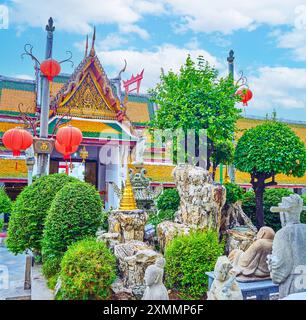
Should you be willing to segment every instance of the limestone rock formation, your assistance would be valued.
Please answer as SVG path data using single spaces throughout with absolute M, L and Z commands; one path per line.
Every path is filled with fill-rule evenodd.
M 176 222 L 190 226 L 205 227 L 211 229 L 219 230 L 221 219 L 221 211 L 226 199 L 226 191 L 224 187 L 220 185 L 214 184 L 210 173 L 203 168 L 185 164 L 183 165 L 178 165 L 173 171 L 173 175 L 180 198 L 180 206 L 177 215 Z
M 162 257 L 162 255 L 153 250 L 147 245 L 143 242 L 134 240 L 125 243 L 114 246 L 114 253 L 117 259 L 118 263 L 118 267 L 124 286 L 128 288 L 133 288 L 137 286 L 144 286 L 145 284 L 144 277 L 145 271 L 149 265 L 151 265 L 155 263 L 157 259 Z

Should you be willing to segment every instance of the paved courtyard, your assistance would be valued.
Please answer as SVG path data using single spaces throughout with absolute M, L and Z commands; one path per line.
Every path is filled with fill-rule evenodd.
M 25 271 L 25 255 L 21 254 L 16 256 L 9 252 L 5 246 L 0 246 L 0 300 L 12 297 L 23 296 L 28 293 L 23 290 Z M 8 269 L 8 282 L 9 286 L 7 288 L 7 282 L 6 277 L 7 271 Z

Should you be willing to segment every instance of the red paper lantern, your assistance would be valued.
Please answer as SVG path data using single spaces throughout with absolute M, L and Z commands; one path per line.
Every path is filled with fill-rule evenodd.
M 33 142 L 33 138 L 31 134 L 27 131 L 21 128 L 14 128 L 16 129 L 11 129 L 5 132 L 2 139 L 4 146 L 8 149 L 12 150 L 13 152 L 13 156 L 20 156 L 21 151 L 27 149 L 31 146 Z
M 42 73 L 46 76 L 49 81 L 52 81 L 54 77 L 55 77 L 59 74 L 61 70 L 61 66 L 60 65 L 56 60 L 52 59 L 48 59 L 48 60 L 43 61 L 40 66 L 40 69 Z
M 243 102 L 243 106 L 247 106 L 248 104 L 247 102 L 252 99 L 252 97 L 253 95 L 251 90 L 247 88 L 243 88 L 243 89 L 238 90 L 236 94 L 240 96 L 241 98 L 241 102 Z
M 75 127 L 71 126 L 68 125 L 68 126 L 60 128 L 57 133 L 56 135 L 56 139 L 58 143 L 64 147 L 65 147 L 65 152 L 67 153 L 71 153 L 74 146 L 79 146 L 82 141 L 83 138 L 81 130 Z
M 66 161 L 70 159 L 71 154 L 77 151 L 78 150 L 78 146 L 74 146 L 72 149 L 72 151 L 68 153 L 68 152 L 65 151 L 65 147 L 59 144 L 58 141 L 55 141 L 55 148 L 59 153 L 63 154 L 64 161 L 65 159 Z

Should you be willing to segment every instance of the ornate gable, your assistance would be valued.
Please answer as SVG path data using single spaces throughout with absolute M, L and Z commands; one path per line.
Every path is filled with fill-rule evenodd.
M 109 80 L 106 75 L 96 55 L 91 53 L 90 55 L 86 57 L 76 69 L 66 84 L 62 88 L 51 102 L 51 106 L 54 113 L 60 115 L 69 113 L 70 115 L 75 117 L 92 118 L 112 120 L 117 120 L 123 112 L 123 108 L 118 97 L 114 91 Z

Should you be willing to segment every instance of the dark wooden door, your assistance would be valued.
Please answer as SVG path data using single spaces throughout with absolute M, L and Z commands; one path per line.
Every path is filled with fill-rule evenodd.
M 50 160 L 50 164 L 49 173 L 51 174 L 58 173 L 59 167 L 59 161 L 55 160 Z
M 97 187 L 97 163 L 95 162 L 86 162 L 85 165 L 85 181 L 92 184 Z

